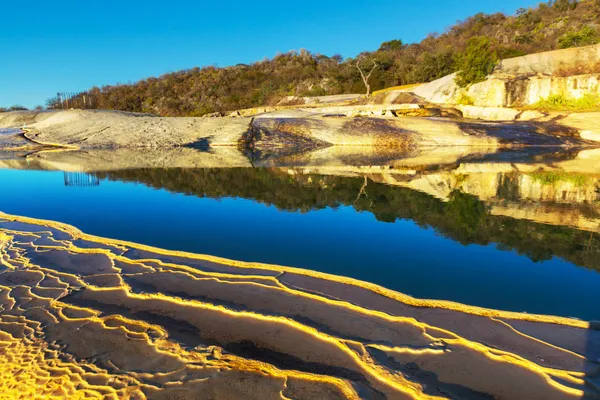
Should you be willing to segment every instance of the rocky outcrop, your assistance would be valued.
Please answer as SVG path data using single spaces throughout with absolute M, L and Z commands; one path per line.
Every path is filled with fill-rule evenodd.
M 422 300 L 364 281 L 303 269 L 230 260 L 204 255 L 178 252 L 88 235 L 71 226 L 0 213 L 0 248 L 5 269 L 0 277 L 0 304 L 2 308 L 0 372 L 3 377 L 0 388 L 7 398 L 63 397 L 126 398 L 203 398 L 263 400 L 281 398 L 339 400 L 373 399 L 480 398 L 548 400 L 594 398 L 599 391 L 585 380 L 595 378 L 600 337 L 589 322 L 566 318 L 485 309 L 442 300 Z M 498 377 L 510 377 L 510 385 Z
M 85 149 L 110 148 L 143 148 L 196 147 L 204 150 L 222 146 L 241 147 L 251 149 L 311 149 L 330 146 L 370 146 L 406 149 L 424 146 L 536 146 L 540 145 L 565 146 L 575 146 L 588 145 L 592 143 L 581 138 L 576 130 L 561 129 L 551 123 L 537 124 L 496 124 L 469 122 L 458 119 L 450 119 L 378 117 L 347 117 L 343 114 L 317 113 L 304 110 L 290 110 L 264 114 L 251 118 L 166 118 L 120 112 L 71 110 L 71 111 L 8 113 L 0 117 L 0 126 L 14 126 L 21 121 L 27 121 L 25 136 L 33 142 L 42 145 L 55 145 Z M 419 109 L 417 108 L 405 107 L 406 110 Z M 398 104 L 397 110 L 404 109 Z
M 551 51 L 533 54 L 502 60 L 497 69 L 497 73 L 509 75 L 553 75 L 562 70 L 580 66 L 581 65 L 592 65 L 600 62 L 600 44 L 595 45 Z
M 408 89 L 430 102 L 441 104 L 455 104 L 469 102 L 476 106 L 491 107 L 510 107 L 529 106 L 549 97 L 558 95 L 573 99 L 579 99 L 586 95 L 600 95 L 600 74 L 590 70 L 591 73 L 582 73 L 591 66 L 600 63 L 600 43 L 599 45 L 553 51 L 502 60 L 492 75 L 482 82 L 474 84 L 466 88 L 461 88 L 455 83 L 456 74 L 452 74 L 432 82 Z
M 455 74 L 449 76 L 413 89 L 415 93 L 433 103 L 444 104 L 459 104 L 467 101 L 477 106 L 490 107 L 512 107 L 533 105 L 551 96 L 559 95 L 567 98 L 578 99 L 586 95 L 600 95 L 600 74 L 591 74 L 563 77 L 538 76 L 524 77 L 498 77 L 492 76 L 486 80 L 466 88 L 460 88 L 455 81 Z
M 511 96 L 507 97 L 507 106 L 528 105 L 532 105 L 543 99 L 553 96 L 562 95 L 568 98 L 579 99 L 586 95 L 596 95 L 600 96 L 600 74 L 588 74 L 586 75 L 581 75 L 565 77 L 532 77 L 527 79 L 525 91 L 522 96 Z M 507 85 L 507 92 L 509 92 L 512 84 L 510 81 Z

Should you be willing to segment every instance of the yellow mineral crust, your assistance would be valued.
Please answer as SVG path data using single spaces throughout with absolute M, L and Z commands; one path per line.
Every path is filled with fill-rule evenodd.
M 211 256 L 164 250 L 138 244 L 87 235 L 69 225 L 0 213 L 0 398 L 86 398 L 319 399 L 442 399 L 446 398 L 545 399 L 598 398 L 600 333 L 587 322 L 568 318 L 497 311 L 450 302 L 417 299 L 359 280 L 289 267 L 241 262 Z

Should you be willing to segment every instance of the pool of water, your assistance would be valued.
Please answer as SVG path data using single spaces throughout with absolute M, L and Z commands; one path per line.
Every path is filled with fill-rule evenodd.
M 151 169 L 90 174 L 0 169 L 0 212 L 69 223 L 87 233 L 170 249 L 215 255 L 233 259 L 277 264 L 317 270 L 372 282 L 419 298 L 442 299 L 497 309 L 566 316 L 590 320 L 600 319 L 600 269 L 598 265 L 598 232 L 570 226 L 560 226 L 494 214 L 477 196 L 454 191 L 445 201 L 421 191 L 374 182 L 362 177 L 310 176 L 290 175 L 279 170 L 234 169 L 228 170 L 167 170 Z M 595 216 L 578 206 L 577 210 L 593 222 Z

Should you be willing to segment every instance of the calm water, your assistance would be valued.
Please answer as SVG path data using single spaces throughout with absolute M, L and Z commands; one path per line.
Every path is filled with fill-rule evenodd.
M 600 319 L 600 279 L 598 233 L 493 215 L 475 196 L 455 194 L 449 203 L 417 191 L 370 182 L 362 193 L 363 178 L 296 176 L 269 170 L 160 170 L 148 169 L 91 175 L 17 170 L 0 170 L 1 195 L 0 210 L 9 213 L 64 222 L 96 235 L 132 241 L 164 248 L 216 255 L 228 258 L 293 266 L 361 279 L 421 298 L 444 299 L 491 308 L 576 317 L 584 319 Z

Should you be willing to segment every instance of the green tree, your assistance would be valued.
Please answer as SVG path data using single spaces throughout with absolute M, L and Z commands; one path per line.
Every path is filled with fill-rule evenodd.
M 379 51 L 396 51 L 401 50 L 404 46 L 403 42 L 400 40 L 390 40 L 392 41 L 387 41 L 381 44 Z
M 498 61 L 498 57 L 496 52 L 493 48 L 491 40 L 484 36 L 477 36 L 468 40 L 467 48 L 461 56 L 459 60 L 458 66 L 460 70 L 458 73 L 456 81 L 459 86 L 464 87 L 479 82 L 484 81 L 489 74 L 493 71 Z
M 597 31 L 593 28 L 589 26 L 585 26 L 578 31 L 573 32 L 568 32 L 559 38 L 558 41 L 559 48 L 566 48 L 577 47 L 596 44 L 596 43 L 600 42 L 600 36 Z
M 548 3 L 556 9 L 562 12 L 565 12 L 573 10 L 577 7 L 578 3 L 578 0 L 552 0 Z
M 456 53 L 451 49 L 446 49 L 436 53 L 425 53 L 420 57 L 411 77 L 413 81 L 420 82 L 429 82 L 440 78 L 450 74 L 456 70 Z
M 10 111 L 25 111 L 29 109 L 25 107 L 20 105 L 14 105 L 9 108 Z

